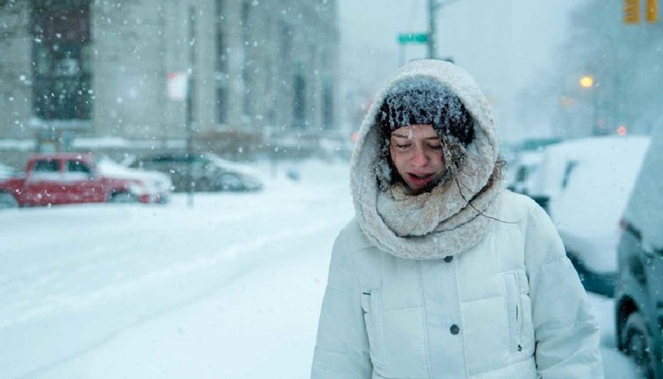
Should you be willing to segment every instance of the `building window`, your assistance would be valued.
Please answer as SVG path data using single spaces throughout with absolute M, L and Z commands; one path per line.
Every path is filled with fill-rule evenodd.
M 216 12 L 216 16 L 215 29 L 216 27 L 215 44 L 216 49 L 215 58 L 215 105 L 216 123 L 220 125 L 228 123 L 227 79 L 227 56 L 225 36 L 223 28 L 224 22 L 224 17 L 223 0 L 216 0 L 215 4 Z
M 224 18 L 224 0 L 215 0 L 215 9 L 216 23 L 219 24 Z
M 293 31 L 291 26 L 284 22 L 281 23 L 280 44 L 279 49 L 281 62 L 286 65 L 290 64 L 292 57 L 292 45 Z
M 217 124 L 221 125 L 228 124 L 228 109 L 227 88 L 223 85 L 219 85 L 217 84 L 215 97 L 216 113 L 216 120 Z
M 93 102 L 91 75 L 91 64 L 90 4 L 89 0 L 32 0 L 31 22 L 34 82 L 33 87 L 33 109 L 36 116 L 45 120 L 90 120 Z
M 243 47 L 243 54 L 244 60 L 242 68 L 242 79 L 244 87 L 242 102 L 242 106 L 244 115 L 252 115 L 253 112 L 251 96 L 252 83 L 251 78 L 251 71 L 253 64 L 250 55 L 250 48 L 251 44 L 250 39 L 250 12 L 251 4 L 246 1 L 242 3 L 241 12 L 242 41 Z
M 300 129 L 304 129 L 306 126 L 306 103 L 305 99 L 306 91 L 306 83 L 304 77 L 301 73 L 295 74 L 294 83 L 294 118 L 295 126 Z
M 334 117 L 334 106 L 333 85 L 332 81 L 328 78 L 326 78 L 323 83 L 322 102 L 322 116 L 323 128 L 327 130 L 333 129 Z

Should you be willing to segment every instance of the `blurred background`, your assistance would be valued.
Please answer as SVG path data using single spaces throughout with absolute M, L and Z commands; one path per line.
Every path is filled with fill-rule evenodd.
M 378 90 L 393 71 L 410 60 L 430 58 L 452 61 L 474 75 L 493 108 L 499 129 L 506 187 L 534 198 L 550 215 L 599 315 L 607 378 L 663 378 L 663 240 L 661 236 L 663 139 L 663 32 L 658 0 L 558 0 L 554 2 L 466 0 L 189 0 L 176 2 L 152 0 L 0 0 L 0 284 L 0 376 L 11 378 L 132 377 L 307 377 L 333 237 L 353 215 L 348 182 L 348 167 L 357 131 Z

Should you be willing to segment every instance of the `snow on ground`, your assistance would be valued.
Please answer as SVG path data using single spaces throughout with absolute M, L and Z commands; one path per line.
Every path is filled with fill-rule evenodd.
M 345 165 L 308 162 L 300 165 L 301 181 L 271 180 L 262 193 L 196 195 L 193 208 L 188 208 L 186 195 L 177 195 L 167 206 L 89 205 L 3 211 L 0 215 L 0 368 L 2 378 L 306 378 L 309 374 L 319 308 L 324 290 L 332 241 L 345 223 L 353 216 Z M 615 350 L 613 300 L 592 296 L 592 302 L 601 317 L 603 351 L 608 379 L 636 379 L 631 363 Z

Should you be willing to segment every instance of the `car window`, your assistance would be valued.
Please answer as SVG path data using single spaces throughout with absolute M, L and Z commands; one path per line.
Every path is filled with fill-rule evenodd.
M 562 188 L 566 188 L 567 187 L 572 174 L 574 170 L 577 166 L 578 165 L 578 161 L 573 160 L 568 162 L 567 163 L 565 168 L 563 180 L 562 184 Z
M 59 161 L 55 160 L 44 159 L 36 161 L 34 165 L 30 174 L 31 180 L 36 181 L 59 181 L 62 179 L 59 170 Z
M 59 169 L 58 161 L 56 160 L 40 160 L 36 162 L 33 168 L 33 172 L 36 173 L 57 173 Z
M 89 168 L 87 164 L 81 161 L 77 160 L 71 160 L 67 161 L 67 167 L 66 171 L 70 173 L 80 173 L 91 174 L 92 170 Z
M 164 163 L 168 163 L 173 162 L 174 158 L 171 156 L 159 156 L 152 159 L 155 162 Z
M 527 167 L 525 166 L 520 166 L 518 169 L 515 180 L 515 182 L 522 182 L 526 180 L 527 176 Z

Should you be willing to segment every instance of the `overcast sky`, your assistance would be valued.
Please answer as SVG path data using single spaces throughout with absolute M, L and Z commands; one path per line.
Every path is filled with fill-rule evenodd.
M 545 135 L 548 131 L 537 125 L 517 125 L 515 98 L 524 85 L 534 85 L 535 80 L 546 80 L 537 76 L 554 58 L 557 47 L 564 41 L 568 11 L 583 0 L 459 0 L 442 8 L 438 13 L 438 57 L 453 57 L 454 62 L 472 73 L 494 105 L 502 136 L 507 140 L 515 140 L 522 136 Z M 342 43 L 341 47 L 343 64 L 346 69 L 341 72 L 347 86 L 360 86 L 376 88 L 399 64 L 398 32 L 426 32 L 428 0 L 338 0 Z M 426 57 L 426 48 L 409 45 L 405 51 L 407 60 Z

